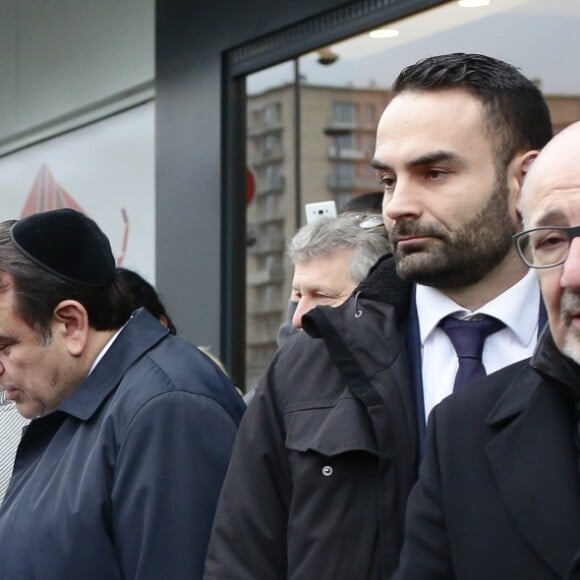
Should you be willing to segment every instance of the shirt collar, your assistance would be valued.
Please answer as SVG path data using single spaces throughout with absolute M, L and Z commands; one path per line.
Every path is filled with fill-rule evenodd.
M 168 331 L 159 321 L 142 308 L 135 312 L 126 324 L 112 337 L 101 351 L 89 374 L 76 390 L 60 405 L 59 410 L 83 420 L 89 419 L 97 410 L 110 393 L 115 390 L 130 366 L 152 347 L 167 337 Z
M 537 329 L 540 300 L 540 292 L 536 274 L 533 270 L 529 270 L 527 274 L 515 284 L 498 296 L 474 312 L 470 312 L 446 296 L 440 291 L 432 287 L 417 284 L 416 291 L 416 303 L 419 321 L 420 337 L 422 346 L 444 317 L 453 314 L 461 318 L 469 317 L 475 314 L 485 314 L 493 316 L 501 321 L 515 334 L 522 345 L 527 345 L 533 338 Z M 529 316 L 530 312 L 534 312 L 534 316 Z
M 98 354 L 95 359 L 88 372 L 87 376 L 90 375 L 109 349 L 123 329 L 125 325 L 118 329 L 104 346 Z

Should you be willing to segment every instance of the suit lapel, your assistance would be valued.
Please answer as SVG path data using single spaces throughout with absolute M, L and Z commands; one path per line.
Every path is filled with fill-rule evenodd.
M 578 469 L 578 456 L 573 439 L 575 427 L 565 400 L 555 389 L 545 384 L 537 374 L 527 367 L 510 385 L 489 418 L 489 422 L 498 430 L 488 444 L 486 452 L 500 495 L 518 530 L 541 559 L 559 575 L 564 576 L 580 543 L 580 485 Z

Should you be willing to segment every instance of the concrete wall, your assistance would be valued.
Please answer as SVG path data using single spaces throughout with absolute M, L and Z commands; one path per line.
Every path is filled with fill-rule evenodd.
M 95 111 L 109 112 L 119 106 L 119 100 L 152 88 L 154 76 L 154 0 L 0 0 L 0 130 L 0 153 L 99 116 Z

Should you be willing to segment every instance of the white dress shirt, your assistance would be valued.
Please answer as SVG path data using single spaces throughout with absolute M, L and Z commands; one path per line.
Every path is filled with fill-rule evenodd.
M 500 320 L 505 324 L 504 328 L 489 336 L 485 341 L 482 358 L 483 364 L 488 374 L 532 355 L 537 341 L 540 297 L 539 285 L 534 271 L 530 270 L 521 280 L 497 297 L 474 312 L 468 311 L 434 288 L 421 285 L 416 286 L 416 300 L 420 333 L 422 360 L 422 373 L 425 413 L 427 419 L 433 407 L 452 392 L 454 380 L 458 367 L 458 359 L 454 348 L 446 333 L 437 326 L 444 317 L 452 314 L 459 318 L 468 318 L 476 314 L 487 314 Z

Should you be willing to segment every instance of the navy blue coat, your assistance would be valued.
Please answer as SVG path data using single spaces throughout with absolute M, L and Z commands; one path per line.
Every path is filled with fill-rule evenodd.
M 13 477 L 0 512 L 0 579 L 84 580 L 149 579 L 200 579 L 214 511 L 244 406 L 231 383 L 204 354 L 187 342 L 172 336 L 146 311 L 140 310 L 133 316 L 91 374 L 56 412 L 33 421 L 26 430 L 17 453 Z

